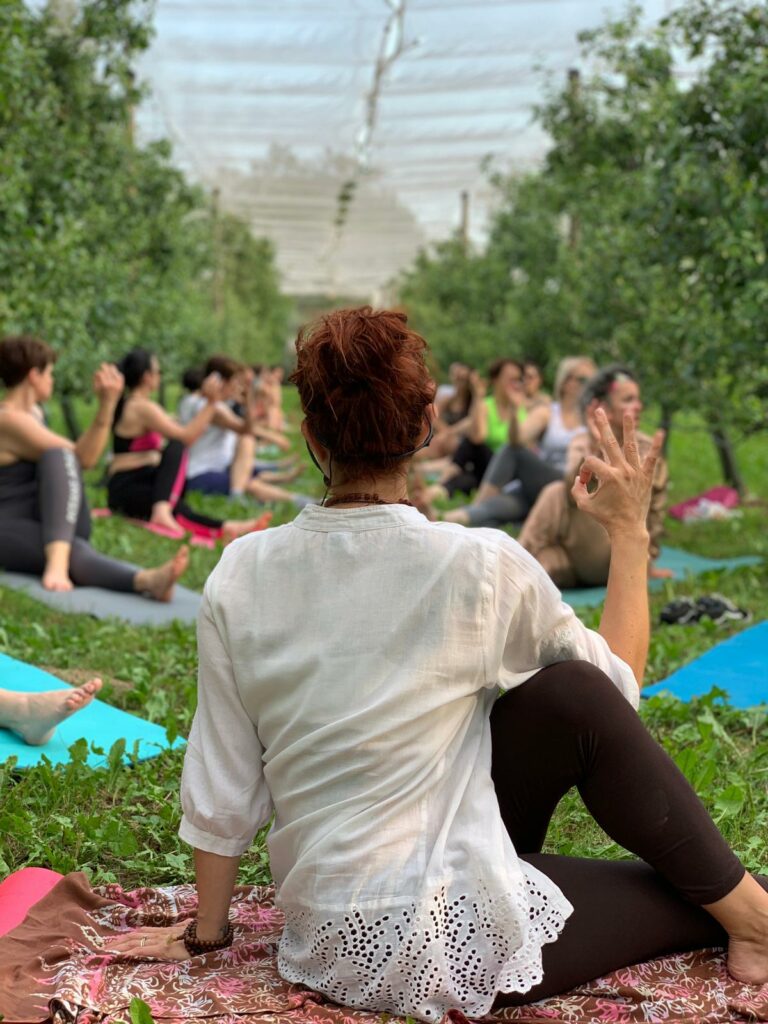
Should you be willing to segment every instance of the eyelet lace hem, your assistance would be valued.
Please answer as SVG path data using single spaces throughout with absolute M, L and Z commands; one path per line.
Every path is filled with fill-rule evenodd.
M 533 867 L 521 861 L 522 874 L 512 891 L 494 892 L 478 882 L 471 894 L 456 894 L 443 887 L 414 903 L 375 913 L 351 905 L 345 912 L 317 911 L 306 907 L 284 906 L 285 926 L 279 949 L 278 970 L 286 980 L 317 989 L 341 1005 L 421 1018 L 426 1021 L 437 1021 L 450 1009 L 461 1009 L 469 1018 L 487 1015 L 498 992 L 526 992 L 542 980 L 541 946 L 556 940 L 573 908 L 553 883 Z

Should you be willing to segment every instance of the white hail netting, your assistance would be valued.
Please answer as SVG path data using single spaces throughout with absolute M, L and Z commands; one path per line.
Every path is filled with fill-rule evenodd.
M 153 93 L 138 113 L 140 139 L 171 138 L 176 160 L 192 178 L 219 192 L 222 207 L 245 216 L 255 233 L 273 240 L 285 290 L 295 294 L 332 293 L 384 301 L 388 284 L 424 244 L 451 234 L 461 223 L 460 192 L 469 192 L 469 238 L 481 242 L 493 196 L 480 163 L 490 155 L 496 168 L 507 171 L 532 169 L 546 151 L 547 139 L 532 119 L 532 107 L 543 96 L 543 66 L 562 82 L 578 55 L 576 33 L 626 9 L 623 0 L 186 0 L 156 0 L 156 39 L 139 69 Z M 645 14 L 655 20 L 669 10 L 672 0 L 644 0 Z

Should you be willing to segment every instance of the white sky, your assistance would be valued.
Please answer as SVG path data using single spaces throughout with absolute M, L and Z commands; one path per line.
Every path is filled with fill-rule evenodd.
M 335 292 L 376 298 L 421 245 L 447 235 L 459 225 L 460 191 L 470 193 L 470 234 L 475 243 L 482 240 L 492 196 L 480 165 L 490 155 L 496 168 L 510 171 L 534 168 L 548 145 L 532 118 L 532 106 L 543 97 L 545 69 L 560 82 L 578 61 L 576 33 L 626 9 L 626 0 L 236 0 L 157 0 L 154 43 L 139 68 L 153 95 L 138 112 L 139 139 L 167 136 L 174 143 L 174 158 L 191 178 L 220 191 L 222 206 L 245 215 L 255 232 L 273 239 L 285 289 L 294 293 Z M 365 171 L 358 173 L 367 99 L 391 3 L 405 3 L 403 40 L 407 48 L 382 79 Z M 342 228 L 336 227 L 339 188 L 351 175 L 360 181 Z M 649 21 L 668 13 L 673 0 L 645 0 L 643 7 Z

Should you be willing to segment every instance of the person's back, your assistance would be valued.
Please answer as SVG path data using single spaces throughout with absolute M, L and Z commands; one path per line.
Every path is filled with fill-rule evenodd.
M 490 769 L 489 709 L 501 688 L 516 687 L 543 665 L 583 643 L 582 656 L 601 657 L 586 637 L 570 633 L 567 614 L 538 566 L 509 538 L 497 532 L 431 524 L 413 507 L 391 505 L 347 510 L 308 507 L 291 524 L 232 545 L 209 580 L 200 634 L 201 651 L 218 642 L 261 748 L 264 777 L 245 794 L 236 781 L 226 808 L 237 800 L 276 814 L 268 840 L 271 868 L 287 923 L 280 949 L 280 970 L 287 979 L 316 985 L 346 1004 L 389 1006 L 418 1005 L 421 1015 L 439 1017 L 462 992 L 462 1004 L 479 1013 L 501 971 L 505 985 L 535 977 L 542 938 L 569 910 L 553 886 L 532 866 L 519 861 L 498 813 Z M 183 837 L 211 830 L 203 809 L 213 804 L 205 795 L 219 751 L 197 749 L 197 729 L 193 729 L 185 772 Z M 355 952 L 354 914 L 363 928 L 378 927 L 382 951 L 366 978 L 350 977 L 344 961 Z M 469 937 L 485 964 L 471 967 L 459 955 L 459 936 Z M 248 760 L 228 729 L 226 758 Z M 617 682 L 636 695 L 635 681 L 618 673 Z M 425 924 L 431 917 L 438 925 L 431 938 Z M 296 586 L 296 566 L 302 566 L 301 587 Z M 216 778 L 216 791 L 233 782 Z M 318 951 L 327 968 L 318 974 Z

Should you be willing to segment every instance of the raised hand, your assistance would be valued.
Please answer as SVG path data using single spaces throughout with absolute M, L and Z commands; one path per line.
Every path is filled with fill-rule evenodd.
M 473 370 L 469 375 L 469 380 L 470 388 L 473 398 L 479 401 L 485 398 L 487 391 L 487 385 L 484 379 L 478 372 Z
M 123 375 L 114 364 L 104 362 L 95 372 L 93 378 L 93 388 L 94 392 L 102 403 L 116 404 L 124 389 L 125 383 Z
M 664 439 L 664 431 L 658 431 L 654 436 L 650 450 L 641 462 L 633 417 L 627 414 L 624 419 L 624 444 L 622 449 L 611 429 L 604 410 L 598 408 L 594 415 L 594 424 L 605 459 L 590 455 L 584 460 L 571 492 L 577 507 L 597 520 L 610 534 L 645 530 L 654 473 Z M 588 486 L 592 480 L 597 480 L 597 488 L 590 493 Z
M 213 372 L 204 379 L 200 388 L 201 394 L 211 402 L 216 402 L 221 400 L 223 387 L 223 381 L 221 376 L 218 372 Z

